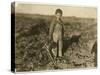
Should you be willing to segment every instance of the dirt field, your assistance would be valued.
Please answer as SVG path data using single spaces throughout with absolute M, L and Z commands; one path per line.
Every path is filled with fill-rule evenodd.
M 45 43 L 49 42 L 48 41 L 49 27 L 51 21 L 53 17 L 54 16 L 47 16 L 35 14 L 36 15 L 22 14 L 16 14 L 15 22 L 16 28 L 16 34 L 15 32 L 16 40 L 16 51 L 15 51 L 16 56 L 15 61 L 16 59 L 16 70 L 19 71 L 30 71 L 47 70 L 64 69 L 81 68 L 86 68 L 95 67 L 98 65 L 96 64 L 97 58 L 96 60 L 97 52 L 96 54 L 97 50 L 97 24 L 96 19 L 90 18 L 79 18 L 72 16 L 74 17 L 63 17 L 62 19 L 64 23 L 64 44 L 63 55 L 63 59 L 59 60 L 54 60 L 52 61 L 49 56 L 45 47 L 42 47 L 46 44 L 47 47 L 49 45 Z M 55 61 L 55 65 L 54 63 Z

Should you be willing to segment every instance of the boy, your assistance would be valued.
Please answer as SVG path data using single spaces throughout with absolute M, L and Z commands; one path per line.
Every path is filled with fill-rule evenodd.
M 49 34 L 49 40 L 54 42 L 56 44 L 57 50 L 57 52 L 56 55 L 57 53 L 56 57 L 62 57 L 63 41 L 63 36 L 64 32 L 63 27 L 63 23 L 61 19 L 63 13 L 61 9 L 57 9 L 55 12 L 55 17 L 51 23 L 50 25 Z

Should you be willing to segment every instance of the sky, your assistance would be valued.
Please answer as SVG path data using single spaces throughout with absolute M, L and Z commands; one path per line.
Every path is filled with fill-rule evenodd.
M 16 3 L 15 5 L 15 9 L 16 13 L 22 13 L 35 14 L 50 15 L 54 15 L 56 9 L 60 8 L 60 10 L 61 8 L 63 12 L 63 16 L 73 16 L 87 18 L 97 18 L 97 8 L 95 7 L 90 7 L 76 6 L 71 6 L 63 5 L 65 6 L 59 5 L 54 5 L 40 4 L 35 4 L 21 3 Z

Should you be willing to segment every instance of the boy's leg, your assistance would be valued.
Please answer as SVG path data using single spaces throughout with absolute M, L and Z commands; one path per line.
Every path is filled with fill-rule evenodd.
M 59 55 L 59 41 L 57 41 L 57 46 L 56 44 L 57 50 L 57 58 Z
M 64 41 L 60 40 L 58 42 L 58 50 L 59 48 L 58 53 L 61 58 L 62 56 L 62 52 L 63 46 L 63 42 Z

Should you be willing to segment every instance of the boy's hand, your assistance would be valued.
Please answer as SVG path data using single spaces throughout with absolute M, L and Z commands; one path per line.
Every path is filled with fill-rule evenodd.
M 51 36 L 49 36 L 49 43 L 52 43 L 53 39 L 53 37 Z
M 52 40 L 50 35 L 49 38 L 49 42 Z

